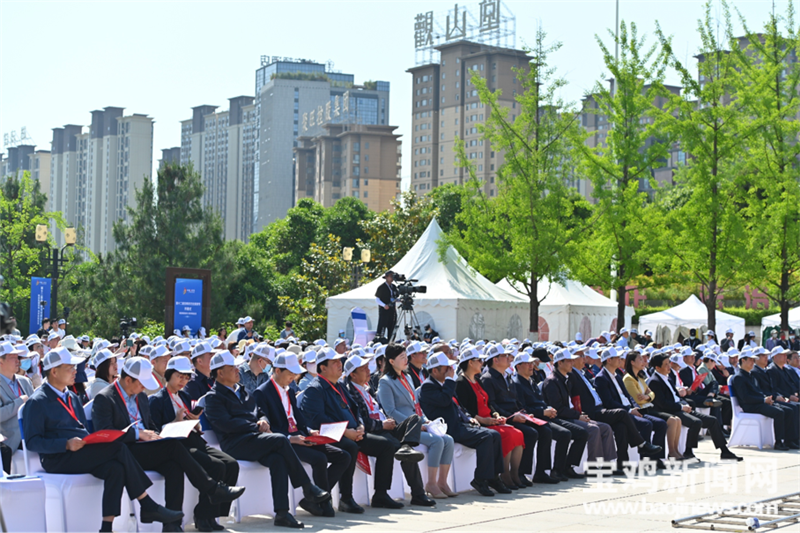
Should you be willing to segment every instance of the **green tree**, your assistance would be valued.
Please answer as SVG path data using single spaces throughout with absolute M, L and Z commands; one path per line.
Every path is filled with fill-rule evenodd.
M 597 218 L 591 226 L 590 245 L 583 247 L 572 268 L 578 278 L 589 284 L 615 289 L 617 293 L 617 323 L 620 328 L 624 323 L 626 287 L 645 272 L 646 259 L 641 248 L 642 225 L 647 224 L 642 212 L 648 200 L 647 190 L 656 187 L 651 171 L 662 164 L 667 152 L 667 144 L 659 125 L 652 120 L 658 111 L 657 104 L 665 94 L 664 80 L 666 61 L 657 44 L 647 47 L 644 37 L 638 38 L 636 25 L 622 22 L 618 38 L 614 37 L 620 52 L 618 57 L 597 37 L 604 61 L 613 79 L 610 90 L 599 82 L 586 102 L 595 106 L 584 109 L 603 118 L 608 129 L 598 128 L 591 139 L 578 138 L 577 147 L 582 152 L 581 171 L 591 181 L 596 207 Z
M 461 211 L 463 198 L 466 191 L 465 187 L 451 183 L 448 183 L 438 186 L 426 195 L 430 200 L 438 223 L 445 234 L 455 227 L 461 227 L 456 220 L 458 215 Z
M 47 198 L 39 191 L 39 182 L 31 179 L 30 173 L 26 171 L 19 177 L 10 175 L 4 179 L 0 188 L 0 274 L 5 280 L 0 291 L 0 301 L 8 302 L 12 313 L 17 319 L 18 327 L 22 333 L 28 329 L 31 276 L 44 274 L 42 263 L 54 242 L 51 237 L 43 244 L 35 241 L 35 229 L 38 224 L 49 225 L 51 220 L 55 221 L 59 228 L 63 229 L 65 225 L 60 213 L 48 213 L 43 210 Z
M 273 255 L 276 268 L 279 273 L 286 274 L 299 267 L 303 258 L 307 254 L 312 243 L 316 241 L 324 211 L 321 205 L 308 198 L 299 200 L 296 206 L 289 209 L 285 218 L 273 222 L 259 234 L 251 236 L 251 241 L 269 252 Z
M 495 150 L 504 153 L 504 162 L 497 172 L 497 197 L 488 198 L 484 192 L 485 184 L 478 181 L 462 142 L 457 146 L 461 165 L 468 168 L 471 176 L 454 226 L 447 238 L 475 268 L 492 279 L 509 278 L 522 286 L 530 302 L 529 329 L 534 340 L 538 340 L 540 302 L 547 296 L 538 292 L 538 283 L 545 278 L 556 281 L 563 280 L 571 250 L 579 248 L 572 245 L 585 228 L 577 211 L 588 212 L 590 205 L 568 185 L 573 179 L 570 145 L 577 133 L 579 114 L 569 111 L 559 95 L 566 84 L 549 64 L 549 56 L 561 47 L 561 43 L 545 46 L 546 33 L 540 29 L 537 33 L 529 69 L 515 71 L 522 89 L 516 98 L 519 113 L 514 121 L 509 118 L 509 108 L 499 102 L 500 91 L 491 91 L 479 73 L 473 71 L 471 81 L 489 112 L 485 125 L 479 128 Z
M 319 224 L 319 242 L 326 242 L 328 234 L 340 237 L 342 247 L 354 247 L 359 240 L 364 241 L 367 237 L 366 233 L 361 226 L 361 222 L 372 219 L 375 214 L 360 199 L 346 196 L 324 211 Z
M 711 12 L 711 2 L 706 2 L 704 19 L 698 22 L 698 30 L 702 43 L 699 52 L 699 77 L 680 62 L 672 51 L 670 40 L 659 30 L 659 37 L 670 64 L 680 74 L 684 89 L 683 96 L 673 96 L 658 117 L 657 123 L 681 142 L 680 146 L 691 158 L 688 164 L 679 168 L 674 179 L 690 196 L 679 209 L 668 211 L 655 207 L 648 218 L 656 223 L 646 242 L 654 247 L 651 256 L 658 270 L 681 273 L 700 286 L 705 297 L 708 328 L 715 329 L 716 298 L 737 281 L 745 252 L 744 226 L 736 180 L 740 162 L 745 159 L 744 144 L 748 137 L 749 127 L 736 91 L 738 74 L 734 55 L 727 53 L 726 47 L 738 45 L 733 37 L 726 3 L 722 4 L 725 23 L 725 37 L 721 42 L 716 36 L 718 30 Z
M 800 54 L 800 33 L 795 22 L 793 5 L 790 1 L 784 17 L 772 13 L 760 34 L 749 30 L 745 20 L 741 21 L 745 29 L 747 47 L 733 48 L 737 70 L 742 72 L 737 94 L 755 129 L 747 144 L 746 172 L 748 189 L 746 206 L 748 251 L 745 256 L 753 260 L 753 268 L 747 270 L 747 280 L 758 286 L 779 305 L 782 330 L 790 329 L 788 311 L 800 301 L 800 168 L 797 163 L 800 155 L 798 110 L 800 106 L 800 63 L 796 60 Z

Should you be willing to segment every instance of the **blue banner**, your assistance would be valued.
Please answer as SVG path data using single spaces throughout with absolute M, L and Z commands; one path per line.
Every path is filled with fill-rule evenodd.
M 31 284 L 30 313 L 29 330 L 29 334 L 36 333 L 42 326 L 42 321 L 44 317 L 50 317 L 51 278 L 31 277 Z
M 175 284 L 174 323 L 174 328 L 181 330 L 188 325 L 191 330 L 192 336 L 196 335 L 202 324 L 203 281 L 195 279 L 187 279 L 177 278 Z

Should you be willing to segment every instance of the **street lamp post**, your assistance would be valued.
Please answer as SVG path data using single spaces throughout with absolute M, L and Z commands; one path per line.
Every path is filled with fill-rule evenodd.
M 343 247 L 343 258 L 344 260 L 352 263 L 351 280 L 351 288 L 354 289 L 358 287 L 362 273 L 362 265 L 371 261 L 371 251 L 365 248 L 360 250 L 360 261 L 353 261 L 353 256 L 354 248 L 350 247 Z
M 67 262 L 64 257 L 64 252 L 67 247 L 72 246 L 76 243 L 76 232 L 75 228 L 69 227 L 64 230 L 65 244 L 62 248 L 52 247 L 51 266 L 52 291 L 51 296 L 51 313 L 54 317 L 58 317 L 58 282 L 62 269 L 63 265 Z M 36 228 L 36 238 L 37 242 L 46 242 L 48 237 L 49 231 L 47 225 L 43 224 L 39 224 Z

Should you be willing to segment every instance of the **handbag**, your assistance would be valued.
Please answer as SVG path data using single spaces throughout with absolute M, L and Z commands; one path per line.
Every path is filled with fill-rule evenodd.
M 434 435 L 441 437 L 446 436 L 448 427 L 444 419 L 441 417 L 429 422 L 427 425 L 428 432 Z

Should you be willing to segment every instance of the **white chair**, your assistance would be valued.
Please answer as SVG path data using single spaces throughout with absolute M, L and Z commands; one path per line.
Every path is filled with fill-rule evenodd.
M 243 495 L 233 502 L 232 507 L 235 522 L 240 523 L 243 517 L 254 515 L 269 515 L 274 517 L 275 513 L 273 504 L 271 480 L 269 469 L 257 462 L 249 461 L 239 461 L 240 470 L 237 485 L 248 487 Z M 294 514 L 294 509 L 289 510 Z
M 474 472 L 477 465 L 477 459 L 476 450 L 462 445 L 455 442 L 454 449 L 454 455 L 451 470 L 453 477 L 453 482 L 452 489 L 456 492 L 465 492 L 473 489 L 470 483 L 474 478 Z
M 87 428 L 86 428 L 89 433 L 93 433 L 94 429 L 92 419 L 92 406 L 94 400 L 91 400 L 83 407 L 85 416 L 87 423 Z
M 3 506 L 3 516 L 5 523 L 6 531 L 17 532 L 37 532 L 46 531 L 46 522 L 45 513 L 30 511 L 36 509 L 41 509 L 42 501 L 46 501 L 46 491 L 44 481 L 37 477 L 27 477 L 19 479 L 12 479 L 0 478 L 0 500 Z M 95 522 L 100 519 L 96 517 Z
M 398 460 L 393 460 L 392 483 L 388 492 L 389 496 L 394 499 L 405 500 L 405 477 L 400 464 Z M 368 490 L 368 494 L 374 494 L 376 470 L 376 458 L 371 456 L 368 457 L 370 465 L 371 474 L 367 476 Z
M 681 425 L 681 431 L 679 441 L 678 449 L 679 453 L 684 454 L 686 451 L 686 447 L 688 435 L 688 427 Z
M 745 413 L 742 409 L 734 395 L 732 387 L 730 390 L 730 396 L 732 404 L 732 428 L 730 437 L 728 440 L 728 446 L 757 446 L 760 451 L 765 446 L 774 446 L 775 442 L 774 429 L 774 423 L 772 419 L 763 415 L 755 413 Z
M 359 307 L 355 307 L 351 309 L 351 317 L 353 324 L 354 335 L 353 342 L 355 344 L 357 343 L 365 346 L 374 339 L 376 332 L 368 329 L 367 314 Z

